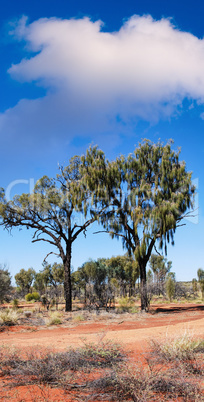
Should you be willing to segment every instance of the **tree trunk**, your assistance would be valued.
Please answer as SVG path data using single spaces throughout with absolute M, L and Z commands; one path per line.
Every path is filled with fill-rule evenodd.
M 67 246 L 67 250 L 66 255 L 63 262 L 64 266 L 64 287 L 65 305 L 65 311 L 67 312 L 72 311 L 72 293 L 71 274 L 71 243 Z
M 146 271 L 146 265 L 143 260 L 139 262 L 140 272 L 140 286 L 141 304 L 141 310 L 144 311 L 148 311 L 149 303 L 148 304 L 147 288 Z

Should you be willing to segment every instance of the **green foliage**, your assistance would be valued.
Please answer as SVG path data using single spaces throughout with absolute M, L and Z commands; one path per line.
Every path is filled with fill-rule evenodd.
M 132 298 L 128 297 L 123 297 L 119 299 L 118 298 L 119 310 L 119 311 L 126 312 L 130 311 L 134 305 L 134 300 Z
M 29 293 L 28 292 L 30 291 L 35 275 L 36 274 L 34 269 L 32 268 L 30 268 L 26 271 L 25 269 L 21 269 L 20 272 L 15 275 L 15 280 L 17 285 L 20 289 L 21 291 Z
M 98 209 L 94 211 L 91 205 L 91 188 L 84 183 L 89 179 L 89 169 L 98 169 L 100 162 L 104 160 L 104 154 L 95 147 L 90 149 L 86 156 L 75 156 L 70 159 L 68 166 L 60 168 L 60 173 L 55 178 L 51 178 L 44 176 L 38 180 L 31 194 L 25 194 L 17 195 L 10 201 L 6 201 L 4 189 L 0 191 L 0 225 L 8 229 L 18 227 L 35 230 L 32 240 L 33 243 L 41 241 L 47 242 L 58 251 L 58 253 L 64 266 L 64 287 L 66 302 L 66 311 L 71 311 L 72 307 L 71 286 L 71 260 L 72 244 L 81 233 L 85 233 L 89 225 L 93 223 L 97 218 L 100 212 Z M 80 225 L 76 225 L 75 215 L 80 212 L 84 214 L 84 222 Z M 18 286 L 23 287 L 25 283 L 17 275 L 16 280 Z M 42 278 L 38 276 L 36 282 L 36 287 L 38 285 Z M 27 294 L 30 290 L 30 285 L 26 287 Z M 59 273 L 58 269 L 55 274 Z
M 166 290 L 167 296 L 170 302 L 171 302 L 174 297 L 175 293 L 175 282 L 172 278 L 171 276 L 167 279 L 166 286 Z
M 28 302 L 33 300 L 35 301 L 39 301 L 40 299 L 40 294 L 37 292 L 32 292 L 34 293 L 29 293 L 26 295 L 25 296 L 25 300 Z
M 25 300 L 28 302 L 32 300 L 33 300 L 32 293 L 27 293 L 29 294 L 25 295 Z
M 11 290 L 11 276 L 7 268 L 0 265 L 0 303 L 3 303 L 4 300 L 8 300 Z
M 150 267 L 152 270 L 155 276 L 155 282 L 157 282 L 157 284 L 162 283 L 165 281 L 166 277 L 166 275 L 170 272 L 172 264 L 172 263 L 173 262 L 169 261 L 161 255 L 152 254 L 149 261 Z
M 32 295 L 33 300 L 38 301 L 40 300 L 40 294 L 37 292 L 33 292 Z
M 73 321 L 78 322 L 84 321 L 85 319 L 84 315 L 82 314 L 76 314 L 78 315 L 74 315 L 73 320 Z
M 14 298 L 12 302 L 14 308 L 17 308 L 19 304 L 19 300 L 16 298 Z
M 199 268 L 197 272 L 199 284 L 200 286 L 202 296 L 202 300 L 204 300 L 204 270 L 200 268 Z
M 148 140 L 144 140 L 128 157 L 121 156 L 112 162 L 107 161 L 103 152 L 95 147 L 90 147 L 82 157 L 76 156 L 71 158 L 68 166 L 60 169 L 60 173 L 55 179 L 44 176 L 37 182 L 32 194 L 16 195 L 9 203 L 5 198 L 4 190 L 0 190 L 0 225 L 7 229 L 17 227 L 34 228 L 33 242 L 44 241 L 57 248 L 64 266 L 66 309 L 70 311 L 72 307 L 71 288 L 71 258 L 72 244 L 81 233 L 85 233 L 88 226 L 96 220 L 103 225 L 104 230 L 113 238 L 121 239 L 130 256 L 134 254 L 136 267 L 134 269 L 132 262 L 128 262 L 121 272 L 129 283 L 130 292 L 139 268 L 141 283 L 141 309 L 148 309 L 148 300 L 146 282 L 146 267 L 154 247 L 158 242 L 158 247 L 166 252 L 168 243 L 174 244 L 174 235 L 177 227 L 193 203 L 193 195 L 195 190 L 191 182 L 191 173 L 187 172 L 185 163 L 179 161 L 179 152 L 175 152 L 171 147 L 171 141 L 165 145 L 159 142 L 155 144 Z M 78 212 L 83 213 L 85 219 L 83 225 L 76 225 L 75 216 Z M 102 282 L 103 270 L 101 261 L 100 278 L 95 284 L 95 293 L 99 292 L 96 287 Z M 18 286 L 22 287 L 22 283 L 18 282 Z M 31 291 L 27 286 L 26 292 Z
M 146 266 L 154 247 L 158 242 L 158 247 L 166 252 L 168 243 L 174 244 L 174 235 L 177 227 L 189 209 L 193 204 L 193 195 L 195 190 L 191 182 L 191 173 L 187 172 L 185 163 L 179 161 L 179 153 L 172 150 L 170 142 L 164 145 L 159 142 L 155 144 L 150 141 L 145 140 L 135 149 L 134 153 L 126 157 L 122 156 L 114 161 L 106 164 L 106 171 L 103 175 L 103 182 L 101 182 L 101 186 L 104 196 L 102 201 L 99 200 L 100 205 L 107 205 L 107 210 L 99 217 L 105 231 L 109 233 L 112 238 L 122 239 L 123 245 L 130 253 L 134 254 L 135 258 L 139 265 L 141 282 L 141 309 L 148 309 L 148 300 L 146 286 Z
M 197 284 L 197 280 L 198 279 L 194 278 L 192 280 L 192 287 L 194 292 L 197 292 L 198 288 Z

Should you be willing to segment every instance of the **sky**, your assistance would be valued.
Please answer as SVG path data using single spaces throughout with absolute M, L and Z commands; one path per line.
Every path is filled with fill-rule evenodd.
M 184 221 L 186 225 L 178 229 L 175 236 L 175 247 L 169 246 L 167 258 L 173 262 L 172 270 L 176 273 L 177 280 L 190 280 L 195 277 L 199 267 L 204 268 L 203 235 L 204 213 L 203 209 L 204 197 L 203 169 L 204 165 L 204 6 L 202 1 L 187 2 L 171 0 L 115 1 L 43 0 L 1 0 L 0 27 L 0 136 L 1 140 L 0 177 L 0 187 L 4 187 L 8 198 L 18 193 L 31 191 L 36 181 L 45 174 L 53 178 L 58 172 L 58 164 L 66 166 L 73 155 L 84 153 L 90 144 L 97 144 L 110 160 L 121 154 L 129 155 L 143 138 L 147 138 L 155 142 L 174 139 L 174 149 L 181 148 L 180 158 L 186 162 L 187 170 L 192 172 L 192 179 L 197 188 L 194 217 Z M 0 228 L 0 264 L 6 264 L 13 276 L 22 268 L 27 269 L 32 266 L 37 272 L 41 269 L 44 257 L 51 250 L 43 243 L 32 244 L 32 231 L 14 229 L 11 234 Z M 94 235 L 95 225 L 88 230 L 86 239 L 82 236 L 74 242 L 72 257 L 73 270 L 77 268 L 90 258 L 108 257 L 124 253 L 120 242 L 109 238 L 106 234 Z

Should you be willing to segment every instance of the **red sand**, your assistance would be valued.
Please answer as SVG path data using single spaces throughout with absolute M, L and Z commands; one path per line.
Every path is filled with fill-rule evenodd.
M 51 347 L 57 350 L 61 350 L 66 349 L 71 346 L 73 347 L 82 346 L 84 342 L 93 342 L 98 341 L 103 338 L 103 340 L 112 340 L 121 344 L 130 351 L 132 356 L 136 356 L 147 348 L 151 339 L 159 338 L 162 339 L 169 337 L 182 335 L 186 332 L 194 336 L 204 336 L 204 306 L 188 304 L 184 305 L 172 304 L 169 306 L 163 305 L 152 306 L 153 314 L 136 314 L 134 318 L 130 321 L 124 321 L 121 314 L 119 323 L 111 323 L 111 320 L 96 322 L 82 322 L 74 326 L 65 328 L 58 326 L 42 329 L 22 326 L 8 327 L 5 331 L 0 333 L 0 343 L 6 345 L 13 345 L 19 347 L 32 347 L 38 345 L 42 347 Z M 54 402 L 77 400 L 64 396 L 62 391 L 45 387 L 41 388 L 36 386 L 31 389 L 28 387 L 21 387 L 10 391 L 4 389 L 12 402 L 56 401 Z M 5 392 L 4 396 L 1 400 L 7 400 Z

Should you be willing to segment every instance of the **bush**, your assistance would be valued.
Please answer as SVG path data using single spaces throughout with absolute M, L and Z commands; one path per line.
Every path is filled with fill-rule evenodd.
M 20 301 L 16 298 L 14 298 L 12 302 L 13 308 L 18 308 L 19 302 Z
M 40 294 L 38 292 L 34 292 L 32 293 L 28 293 L 25 297 L 25 299 L 27 302 L 32 301 L 36 301 L 40 300 Z
M 204 339 L 195 339 L 191 336 L 186 333 L 181 337 L 177 337 L 169 339 L 165 342 L 152 341 L 151 344 L 152 351 L 151 353 L 154 358 L 160 362 L 171 362 L 180 361 L 178 362 L 185 361 L 183 362 L 190 361 L 194 359 L 197 353 L 204 353 Z
M 32 299 L 36 301 L 39 301 L 40 299 L 40 294 L 37 292 L 33 292 L 32 295 Z
M 73 317 L 73 321 L 78 322 L 86 320 L 85 319 L 84 315 L 82 314 L 78 314 Z
M 131 298 L 127 297 L 123 297 L 118 300 L 119 306 L 119 310 L 123 312 L 128 312 L 129 310 L 133 308 L 134 304 L 134 300 Z
M 67 379 L 65 374 L 68 370 L 75 373 L 78 369 L 109 367 L 116 365 L 123 360 L 125 356 L 118 346 L 110 342 L 98 344 L 85 344 L 82 348 L 74 349 L 76 350 L 70 349 L 66 352 L 56 353 L 50 352 L 50 350 L 32 349 L 28 352 L 24 351 L 23 355 L 16 349 L 7 350 L 6 348 L 0 348 L 0 368 L 3 374 L 9 374 L 15 384 L 15 385 L 42 384 L 56 384 L 57 382 L 64 388 L 68 388 Z
M 33 298 L 32 299 L 32 295 L 33 294 L 29 293 L 25 295 L 25 300 L 28 302 L 32 300 Z
M 0 325 L 15 325 L 17 322 L 19 318 L 19 315 L 17 311 L 7 309 L 3 311 L 0 311 Z
M 50 325 L 57 325 L 62 323 L 62 315 L 58 312 L 57 311 L 50 313 L 49 316 L 47 323 L 48 327 Z
M 144 365 L 144 356 L 141 364 L 138 360 L 132 364 L 127 360 L 126 355 L 120 347 L 110 342 L 100 342 L 96 344 L 86 344 L 82 347 L 77 349 L 70 349 L 65 352 L 55 353 L 47 349 L 31 349 L 22 353 L 17 349 L 0 348 L 0 375 L 9 375 L 11 386 L 29 385 L 42 384 L 64 389 L 66 393 L 74 391 L 74 400 L 88 401 L 104 400 L 122 402 L 127 401 L 140 402 L 173 401 L 177 400 L 197 402 L 203 400 L 202 375 L 193 372 L 189 373 L 187 365 L 181 365 L 179 359 L 188 356 L 189 350 L 197 355 L 204 353 L 204 340 L 196 340 L 186 336 L 163 343 L 161 350 L 165 350 L 161 358 L 159 343 L 152 343 L 152 352 L 146 356 L 147 365 Z M 166 355 L 167 343 L 176 351 L 169 361 L 169 351 Z M 94 381 L 86 374 L 94 369 Z M 159 350 L 159 360 L 154 360 Z M 178 354 L 178 350 L 183 352 Z

